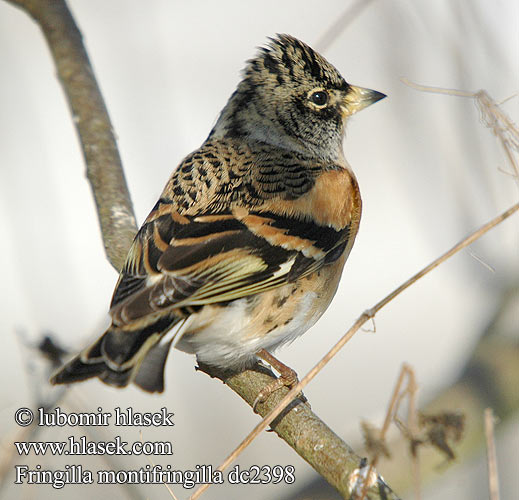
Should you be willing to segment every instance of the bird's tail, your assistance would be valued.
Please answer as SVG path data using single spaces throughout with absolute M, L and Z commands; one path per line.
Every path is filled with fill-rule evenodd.
M 96 376 L 105 383 L 114 386 L 123 387 L 132 382 L 148 392 L 162 392 L 164 388 L 164 367 L 174 335 L 165 335 L 171 328 L 183 319 L 177 316 L 169 315 L 158 318 L 155 322 L 133 330 L 122 329 L 113 325 L 93 344 L 62 367 L 49 381 L 53 384 L 63 384 L 79 382 Z

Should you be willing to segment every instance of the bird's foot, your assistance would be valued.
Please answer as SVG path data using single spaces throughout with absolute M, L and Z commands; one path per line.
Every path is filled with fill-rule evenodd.
M 297 374 L 293 369 L 284 364 L 267 351 L 263 348 L 255 354 L 260 358 L 265 361 L 281 375 L 275 380 L 263 387 L 258 394 L 253 404 L 253 410 L 256 411 L 257 404 L 265 402 L 273 393 L 285 386 L 291 388 L 299 382 Z M 301 392 L 300 396 L 305 399 Z

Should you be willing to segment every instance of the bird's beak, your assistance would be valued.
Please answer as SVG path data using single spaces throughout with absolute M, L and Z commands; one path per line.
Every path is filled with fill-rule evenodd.
M 386 95 L 377 91 L 365 88 L 350 85 L 349 91 L 343 101 L 341 107 L 343 117 L 346 118 L 374 103 L 386 97 Z

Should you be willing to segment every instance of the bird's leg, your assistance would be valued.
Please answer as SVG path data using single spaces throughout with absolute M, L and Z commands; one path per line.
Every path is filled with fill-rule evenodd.
M 265 402 L 271 394 L 285 386 L 292 387 L 298 383 L 297 373 L 292 369 L 280 361 L 263 348 L 256 353 L 256 356 L 265 361 L 281 375 L 278 378 L 264 387 L 258 394 L 253 405 L 253 409 L 255 410 L 257 404 L 260 403 Z

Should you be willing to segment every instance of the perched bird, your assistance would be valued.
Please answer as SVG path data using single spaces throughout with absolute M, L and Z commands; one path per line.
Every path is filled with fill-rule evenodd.
M 199 361 L 212 366 L 240 370 L 262 358 L 282 374 L 278 382 L 264 392 L 264 397 L 281 385 L 296 382 L 295 373 L 272 356 L 272 351 L 307 331 L 326 310 L 336 291 L 342 270 L 356 237 L 361 214 L 361 200 L 357 182 L 342 152 L 345 124 L 351 115 L 386 96 L 381 93 L 348 84 L 335 68 L 309 46 L 289 35 L 278 35 L 247 64 L 242 79 L 203 145 L 185 158 L 171 176 L 161 196 L 137 234 L 120 275 L 111 303 L 112 326 L 91 346 L 84 350 L 53 376 L 52 383 L 69 383 L 97 377 L 109 385 L 124 386 L 132 382 L 149 392 L 164 391 L 164 365 L 171 345 L 197 356 Z

